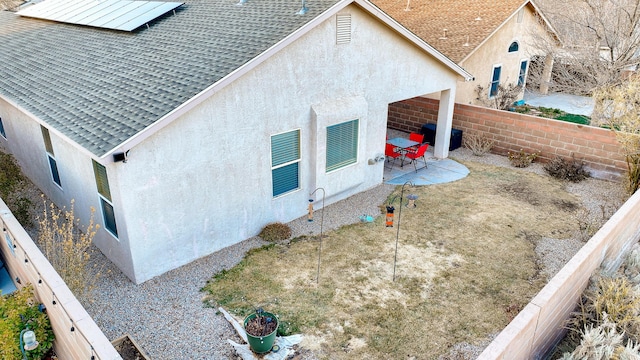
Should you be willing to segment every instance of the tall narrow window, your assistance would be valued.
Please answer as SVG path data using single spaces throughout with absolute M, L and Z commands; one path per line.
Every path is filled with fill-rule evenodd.
M 525 86 L 527 70 L 528 62 L 527 60 L 522 60 L 520 64 L 519 74 L 518 81 L 518 86 L 524 87 Z
M 497 95 L 498 93 L 498 89 L 500 81 L 501 67 L 502 66 L 494 66 L 490 88 L 489 97 L 493 97 Z
M 272 188 L 274 197 L 290 192 L 299 188 L 299 176 L 300 150 L 300 129 L 271 136 L 272 179 Z
M 0 118 L 0 134 L 3 138 L 7 139 L 5 130 L 2 120 L 2 118 Z
M 358 127 L 359 123 L 358 119 L 327 127 L 326 165 L 326 171 L 329 172 L 357 162 L 358 138 Z
M 94 160 L 92 160 L 96 184 L 99 195 L 104 224 L 105 228 L 117 238 L 118 235 L 115 217 L 110 191 L 106 169 L 103 165 L 98 163 Z
M 51 175 L 54 183 L 60 187 L 62 187 L 61 182 L 60 175 L 58 170 L 57 163 L 54 152 L 49 132 L 50 131 L 41 125 L 41 130 L 46 151 Z

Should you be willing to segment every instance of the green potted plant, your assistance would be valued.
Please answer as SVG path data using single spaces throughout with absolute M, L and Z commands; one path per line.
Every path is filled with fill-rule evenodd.
M 268 352 L 272 349 L 276 336 L 279 323 L 278 319 L 276 315 L 265 311 L 261 308 L 258 308 L 255 312 L 247 316 L 244 321 L 244 328 L 247 335 L 247 340 L 251 348 L 254 352 L 259 354 Z

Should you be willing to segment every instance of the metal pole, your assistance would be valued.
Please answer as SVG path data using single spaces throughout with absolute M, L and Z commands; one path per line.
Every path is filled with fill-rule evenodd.
M 399 236 L 401 221 L 401 216 L 403 197 L 404 188 L 408 183 L 411 187 L 415 185 L 410 181 L 406 181 L 402 186 L 401 191 L 399 210 L 397 226 L 396 242 L 395 247 L 394 263 L 393 272 L 393 280 L 395 283 L 396 273 L 396 268 L 397 258 L 398 248 Z
M 318 190 L 322 190 L 323 194 L 322 203 L 322 213 L 321 218 L 320 235 L 320 239 L 318 251 L 318 259 L 317 272 L 316 283 L 319 283 L 319 277 L 321 258 L 322 243 L 323 231 L 323 220 L 324 216 L 325 198 L 325 189 L 320 187 L 315 189 L 311 194 L 310 192 L 310 196 L 313 196 Z

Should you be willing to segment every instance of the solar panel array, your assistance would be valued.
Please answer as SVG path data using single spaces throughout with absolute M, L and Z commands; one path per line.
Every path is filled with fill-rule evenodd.
M 46 0 L 18 11 L 17 14 L 22 16 L 50 20 L 59 22 L 126 31 L 132 31 L 149 22 L 184 4 L 179 2 L 114 0 Z

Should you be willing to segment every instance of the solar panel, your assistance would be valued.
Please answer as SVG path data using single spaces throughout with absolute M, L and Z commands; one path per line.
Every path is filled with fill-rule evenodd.
M 178 2 L 116 0 L 46 0 L 16 12 L 21 16 L 55 21 L 59 22 L 125 31 L 132 31 L 149 22 L 184 4 L 185 3 Z

